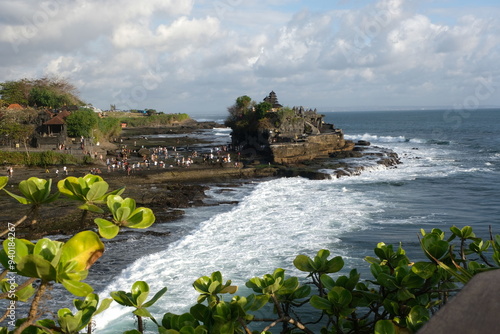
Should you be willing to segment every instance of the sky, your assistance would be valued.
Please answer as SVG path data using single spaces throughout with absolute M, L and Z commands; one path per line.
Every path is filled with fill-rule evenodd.
M 154 109 L 168 113 L 187 113 L 193 116 L 224 114 L 239 96 L 246 95 L 259 102 L 272 91 L 276 92 L 280 103 L 285 106 L 302 106 L 323 111 L 352 110 L 379 110 L 403 108 L 476 108 L 500 105 L 500 3 L 496 0 L 459 1 L 455 0 L 254 0 L 250 1 L 236 0 L 0 0 L 0 82 L 49 76 L 65 79 L 77 87 L 80 96 L 84 101 L 104 110 L 114 105 L 119 109 Z

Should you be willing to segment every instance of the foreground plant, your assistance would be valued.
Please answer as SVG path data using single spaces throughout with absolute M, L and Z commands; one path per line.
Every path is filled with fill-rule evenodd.
M 3 189 L 8 182 L 8 177 L 0 177 L 0 189 L 2 189 L 10 196 L 15 199 L 20 203 L 24 205 L 31 205 L 28 213 L 16 222 L 13 226 L 14 228 L 32 216 L 32 223 L 33 225 L 36 221 L 38 211 L 41 206 L 55 201 L 59 196 L 59 192 L 51 193 L 52 179 L 46 180 L 34 177 L 24 180 L 19 183 L 19 189 L 23 196 L 17 195 L 4 189 Z M 8 233 L 10 229 L 7 229 L 0 234 L 2 236 Z
M 7 235 L 0 250 L 0 263 L 4 269 L 0 276 L 0 299 L 5 299 L 7 307 L 0 321 L 7 324 L 0 328 L 0 334 L 20 333 L 53 334 L 57 333 L 76 334 L 87 328 L 87 334 L 92 332 L 92 318 L 107 308 L 113 301 L 123 306 L 132 308 L 137 321 L 137 329 L 126 330 L 126 334 L 144 333 L 143 319 L 151 319 L 159 334 L 252 333 L 269 333 L 279 327 L 281 333 L 377 333 L 384 334 L 417 332 L 441 306 L 477 273 L 500 268 L 500 236 L 491 232 L 487 241 L 477 237 L 469 226 L 450 228 L 450 234 L 436 228 L 428 232 L 421 230 L 420 244 L 427 260 L 411 261 L 402 247 L 378 243 L 372 256 L 364 258 L 369 263 L 371 277 L 363 281 L 357 269 L 344 270 L 344 260 L 339 256 L 331 257 L 330 251 L 323 249 L 313 256 L 301 254 L 292 262 L 298 270 L 304 273 L 304 277 L 287 276 L 284 269 L 278 268 L 271 273 L 249 279 L 244 285 L 252 292 L 246 295 L 236 295 L 239 289 L 217 271 L 196 280 L 193 285 L 199 296 L 189 311 L 183 314 L 165 313 L 159 322 L 148 309 L 166 293 L 167 287 L 160 290 L 149 301 L 149 285 L 144 281 L 135 282 L 129 293 L 122 290 L 113 292 L 100 303 L 91 286 L 84 282 L 91 267 L 103 254 L 105 248 L 100 238 L 113 238 L 124 228 L 147 228 L 156 221 L 151 209 L 136 206 L 135 200 L 121 197 L 122 189 L 108 192 L 109 185 L 101 178 L 92 175 L 81 178 L 68 178 L 58 183 L 59 191 L 69 199 L 77 202 L 80 209 L 104 215 L 95 219 L 100 235 L 92 231 L 79 232 L 64 243 L 46 238 L 34 242 L 15 237 L 15 224 L 8 224 Z M 6 192 L 20 203 L 41 206 L 58 199 L 58 193 L 51 194 L 50 181 L 31 178 L 19 186 L 23 196 Z M 54 313 L 54 317 L 43 317 L 39 304 L 47 295 L 47 288 L 58 284 L 79 298 L 74 300 L 72 308 L 63 308 Z M 16 309 L 16 303 L 29 303 L 29 310 L 12 318 L 12 309 Z M 0 176 L 0 189 L 4 188 L 8 180 Z

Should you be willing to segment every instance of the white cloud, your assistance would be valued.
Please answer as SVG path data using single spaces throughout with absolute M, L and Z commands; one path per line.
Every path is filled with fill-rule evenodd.
M 327 2 L 281 0 L 271 3 L 258 0 L 251 2 L 222 0 L 216 3 L 203 0 L 195 1 L 154 0 L 143 2 L 129 0 L 15 1 L 0 0 L 0 81 L 54 74 L 64 76 L 78 85 L 84 99 L 102 108 L 118 103 L 178 112 L 189 102 L 188 111 L 202 112 L 206 107 L 223 111 L 237 96 L 247 94 L 260 101 L 271 89 L 278 92 L 280 100 L 285 105 L 303 104 L 313 107 L 324 107 L 378 104 L 418 105 L 423 103 L 448 104 L 461 97 L 476 79 L 491 73 L 493 83 L 499 81 L 496 64 L 500 62 L 500 10 L 492 7 L 487 11 L 475 4 L 467 8 L 441 11 L 437 1 L 430 10 L 425 4 L 398 0 L 382 0 L 362 6 L 359 2 L 349 10 L 349 3 Z M 326 7 L 321 11 L 307 8 L 314 5 L 317 9 L 321 2 Z M 492 99 L 490 104 L 500 103 Z

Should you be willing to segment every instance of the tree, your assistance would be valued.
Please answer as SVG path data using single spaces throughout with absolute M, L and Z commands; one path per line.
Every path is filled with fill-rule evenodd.
M 245 95 L 237 98 L 234 104 L 228 108 L 229 115 L 224 124 L 229 127 L 232 127 L 239 121 L 249 112 L 253 110 L 253 105 L 255 104 L 249 96 Z
M 83 103 L 78 96 L 76 88 L 71 84 L 67 80 L 55 77 L 46 77 L 34 80 L 24 79 L 16 81 L 11 81 L 0 83 L 0 95 L 6 104 L 17 103 L 23 105 L 42 107 L 59 108 L 68 105 L 81 105 Z
M 261 102 L 255 106 L 255 110 L 257 118 L 257 119 L 261 119 L 265 117 L 266 113 L 270 111 L 272 109 L 272 105 L 268 102 Z
M 26 146 L 27 141 L 31 138 L 34 133 L 35 127 L 34 123 L 36 122 L 37 116 L 37 111 L 30 109 L 26 109 L 22 110 L 8 110 L 0 115 L 0 140 L 9 146 L 12 142 L 17 143 L 22 143 Z
M 68 135 L 72 137 L 91 137 L 92 131 L 97 125 L 98 121 L 98 117 L 95 112 L 89 109 L 79 109 L 67 117 L 66 120 Z
M 157 112 L 155 109 L 146 109 L 146 112 L 148 116 L 152 116 L 158 113 Z
M 5 104 L 9 105 L 15 103 L 26 106 L 28 105 L 29 95 L 31 88 L 31 82 L 27 79 L 22 79 L 18 81 L 9 81 L 0 83 L 0 95 Z

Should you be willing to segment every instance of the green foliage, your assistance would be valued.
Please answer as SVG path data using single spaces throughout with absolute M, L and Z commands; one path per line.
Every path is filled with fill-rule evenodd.
M 207 334 L 208 332 L 205 326 L 200 325 L 200 324 L 191 313 L 185 313 L 181 315 L 177 315 L 170 313 L 166 313 L 162 320 L 162 325 L 159 329 L 159 333 L 172 334 L 182 334 L 186 333 L 199 334 Z
M 119 136 L 121 132 L 121 123 L 119 119 L 115 118 L 105 117 L 107 118 L 100 118 L 99 117 L 97 125 L 98 129 L 99 136 L 98 134 L 98 139 L 108 139 Z
M 241 127 L 241 122 L 246 118 L 247 118 L 253 114 L 253 107 L 255 104 L 249 96 L 244 95 L 237 98 L 235 102 L 232 106 L 228 108 L 229 115 L 225 122 L 225 125 L 232 128 L 235 127 Z M 248 120 L 245 122 L 248 123 Z
M 19 189 L 24 196 L 24 197 L 16 195 L 6 190 L 3 190 L 8 194 L 22 204 L 29 204 L 37 206 L 50 203 L 54 201 L 59 197 L 59 193 L 51 194 L 52 179 L 46 180 L 35 177 L 30 178 L 19 183 Z
M 121 188 L 108 193 L 109 185 L 100 176 L 89 174 L 85 176 L 77 178 L 75 177 L 68 177 L 59 181 L 57 185 L 60 192 L 68 198 L 82 203 L 79 207 L 80 209 L 98 213 L 105 212 L 96 204 L 102 204 L 106 202 L 108 196 L 119 195 L 124 192 L 124 188 Z
M 0 179 L 0 190 L 4 188 L 7 184 L 9 179 L 7 176 L 1 176 Z
M 6 239 L 3 243 L 3 248 L 0 252 L 0 262 L 5 267 L 22 276 L 40 279 L 44 282 L 48 282 L 53 281 L 62 284 L 68 291 L 77 296 L 85 296 L 93 291 L 91 286 L 80 281 L 87 277 L 88 270 L 96 260 L 100 258 L 104 250 L 104 246 L 96 234 L 90 231 L 85 231 L 76 234 L 65 243 L 51 240 L 46 238 L 40 240 L 35 244 L 23 239 Z M 14 250 L 14 259 L 10 259 L 11 250 Z
M 270 111 L 272 109 L 272 105 L 268 102 L 262 102 L 260 103 L 255 105 L 255 111 L 257 119 L 261 119 L 265 117 L 266 113 Z
M 244 110 L 250 109 L 252 104 L 252 100 L 249 96 L 245 95 L 243 96 L 241 96 L 236 99 L 236 105 L 239 109 Z
M 198 295 L 197 302 L 184 314 L 165 313 L 159 323 L 149 310 L 167 291 L 166 286 L 149 299 L 150 287 L 145 281 L 135 282 L 129 292 L 115 291 L 100 303 L 91 286 L 84 282 L 90 268 L 104 253 L 104 245 L 99 236 L 90 230 L 78 233 L 65 242 L 56 241 L 46 238 L 33 242 L 10 235 L 3 242 L 0 251 L 0 263 L 5 269 L 0 282 L 1 297 L 12 302 L 29 302 L 34 312 L 16 322 L 16 331 L 20 333 L 78 333 L 91 324 L 92 317 L 109 307 L 112 301 L 132 309 L 137 319 L 137 328 L 124 333 L 144 333 L 143 317 L 151 319 L 160 334 L 255 333 L 266 333 L 280 325 L 282 333 L 402 333 L 416 333 L 457 289 L 466 284 L 471 277 L 483 271 L 499 269 L 500 235 L 492 235 L 488 241 L 477 237 L 470 226 L 460 228 L 452 226 L 449 234 L 441 230 L 421 231 L 422 260 L 415 262 L 410 259 L 401 245 L 396 247 L 380 242 L 374 249 L 374 256 L 364 258 L 370 264 L 370 277 L 363 280 L 356 269 L 339 275 L 345 264 L 340 256 L 332 256 L 328 250 L 320 250 L 313 256 L 299 254 L 292 263 L 305 277 L 286 276 L 285 270 L 278 268 L 273 273 L 249 279 L 244 285 L 251 290 L 245 295 L 236 295 L 239 289 L 217 271 L 208 276 L 202 276 L 192 284 Z M 119 196 L 122 190 L 108 192 L 108 184 L 98 176 L 91 175 L 81 178 L 68 178 L 58 183 L 59 191 L 85 209 L 113 217 L 111 221 L 97 223 L 103 237 L 114 237 L 121 226 L 145 228 L 154 223 L 154 216 L 148 208 L 136 208 L 135 200 Z M 60 284 L 73 294 L 84 299 L 74 299 L 72 307 L 58 310 L 54 319 L 37 319 L 37 306 L 48 284 Z M 20 203 L 44 205 L 56 199 L 56 194 L 50 194 L 50 181 L 31 178 L 21 182 L 20 189 L 23 196 L 13 195 Z M 26 277 L 27 281 L 14 283 L 5 276 L 8 271 L 15 273 L 17 278 Z M 8 182 L 8 177 L 0 177 L 0 189 L 4 189 Z M 302 322 L 304 306 L 307 313 L 308 322 Z M 0 333 L 10 333 L 6 327 L 0 329 Z M 106 211 L 96 206 L 106 203 Z M 36 280 L 41 281 L 37 287 L 31 284 Z
M 36 86 L 31 89 L 29 99 L 29 105 L 31 106 L 40 107 L 59 108 L 63 106 L 72 104 L 72 99 L 70 95 L 66 94 L 62 94 L 56 91 L 50 87 L 44 86 L 40 87 Z
M 66 118 L 67 130 L 69 137 L 92 137 L 92 130 L 96 128 L 98 123 L 99 118 L 95 112 L 90 109 L 80 109 L 74 112 L 73 112 Z
M 87 156 L 82 159 L 77 158 L 73 155 L 61 153 L 53 151 L 33 152 L 28 153 L 24 152 L 0 151 L 0 161 L 14 165 L 24 165 L 30 167 L 41 167 L 46 168 L 47 166 L 60 164 L 71 165 L 75 165 L 85 163 Z
M 3 101 L 8 105 L 17 103 L 24 106 L 28 105 L 29 92 L 30 88 L 30 81 L 26 79 L 23 79 L 18 81 L 9 81 L 0 83 L 0 95 Z
M 132 285 L 131 292 L 119 291 L 111 292 L 111 296 L 115 301 L 121 305 L 134 308 L 133 314 L 137 316 L 138 322 L 138 329 L 141 334 L 143 331 L 142 317 L 146 317 L 152 320 L 155 324 L 159 326 L 159 324 L 147 308 L 153 305 L 157 301 L 166 293 L 167 289 L 166 287 L 163 288 L 154 295 L 147 303 L 146 300 L 149 295 L 149 285 L 143 281 L 137 281 Z
M 67 105 L 78 105 L 83 103 L 77 95 L 75 87 L 64 79 L 58 78 L 52 78 L 44 77 L 44 78 L 32 80 L 27 79 L 23 79 L 16 81 L 11 81 L 0 83 L 0 95 L 4 101 L 8 104 L 16 103 L 25 106 L 31 106 L 57 108 Z
M 0 282 L 0 289 L 1 293 L 7 294 L 7 299 L 15 301 L 27 302 L 34 294 L 36 291 L 31 285 L 21 288 L 18 287 L 20 286 L 16 283 L 13 284 L 16 290 L 13 294 L 9 293 L 11 289 L 11 283 L 6 279 L 2 279 Z
M 205 276 L 201 277 L 192 284 L 195 289 L 200 295 L 197 302 L 201 303 L 207 300 L 210 306 L 214 306 L 221 301 L 218 295 L 228 293 L 233 294 L 237 291 L 237 287 L 231 285 L 231 280 L 226 281 L 226 283 L 223 283 L 222 274 L 219 272 L 214 272 L 209 276 Z
M 119 233 L 120 227 L 125 227 L 141 229 L 147 228 L 153 224 L 155 220 L 155 217 L 151 209 L 143 207 L 136 207 L 136 201 L 130 198 L 124 199 L 117 195 L 107 195 L 107 206 L 113 217 L 112 221 L 96 217 L 95 222 L 99 227 L 99 232 L 102 237 L 109 239 L 114 238 Z

